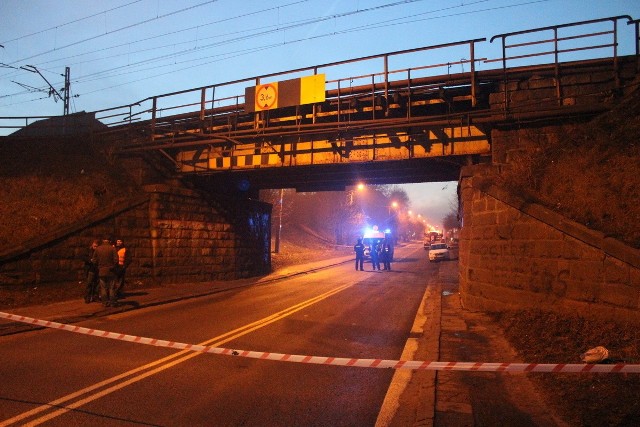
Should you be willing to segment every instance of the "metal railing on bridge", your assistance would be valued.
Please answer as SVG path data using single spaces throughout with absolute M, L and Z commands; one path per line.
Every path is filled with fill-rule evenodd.
M 486 100 L 479 99 L 479 90 L 489 76 L 503 82 L 505 114 L 512 108 L 508 100 L 509 78 L 516 71 L 550 71 L 555 76 L 557 104 L 564 104 L 561 80 L 562 64 L 600 58 L 612 58 L 612 76 L 619 84 L 620 20 L 635 26 L 634 55 L 640 58 L 639 23 L 625 15 L 494 35 L 488 42 L 482 38 L 380 54 L 268 74 L 153 96 L 134 103 L 92 112 L 105 127 L 98 132 L 122 141 L 118 144 L 121 150 L 172 150 L 166 155 L 190 171 L 260 165 L 267 156 L 266 165 L 302 160 L 296 155 L 311 155 L 310 163 L 321 161 L 318 154 L 327 153 L 342 160 L 357 151 L 373 150 L 373 155 L 355 156 L 355 161 L 386 159 L 381 149 L 407 147 L 398 157 L 416 156 L 415 146 L 425 155 L 441 155 L 487 152 L 486 136 L 477 128 L 471 130 L 470 123 L 487 114 Z M 268 82 L 320 74 L 326 74 L 326 101 L 312 105 L 253 112 L 245 111 L 245 89 Z M 4 128 L 17 128 L 32 122 L 30 118 L 0 117 Z M 472 142 L 471 148 L 445 151 L 445 146 L 453 141 Z M 500 40 L 500 53 L 492 54 L 495 40 Z M 298 144 L 310 139 L 321 140 L 320 144 Z M 434 141 L 441 145 L 432 151 Z M 202 153 L 203 147 L 209 152 L 205 157 Z M 486 48 L 487 54 L 477 54 Z M 6 124 L 13 120 L 21 124 Z

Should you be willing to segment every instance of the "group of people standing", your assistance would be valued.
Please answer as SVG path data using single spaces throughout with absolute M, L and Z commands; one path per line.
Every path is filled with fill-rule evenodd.
M 380 270 L 380 262 L 382 262 L 383 270 L 390 271 L 391 269 L 392 251 L 390 243 L 385 239 L 380 240 L 375 239 L 371 241 L 370 250 L 370 256 L 373 270 Z M 364 260 L 366 247 L 363 242 L 362 238 L 358 238 L 357 242 L 354 246 L 354 251 L 356 255 L 355 264 L 355 269 L 357 270 L 364 271 Z
M 114 245 L 111 238 L 103 238 L 100 244 L 98 240 L 94 240 L 89 248 L 88 255 L 85 260 L 86 282 L 86 287 L 84 299 L 85 303 L 100 300 L 105 307 L 118 305 L 118 298 L 122 298 L 125 279 L 126 271 L 131 262 L 131 253 L 125 245 L 123 239 L 116 239 Z

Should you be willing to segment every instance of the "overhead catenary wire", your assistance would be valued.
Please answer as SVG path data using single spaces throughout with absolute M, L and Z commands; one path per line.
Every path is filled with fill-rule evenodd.
M 60 47 L 42 52 L 23 58 L 17 60 L 13 63 L 19 63 L 52 52 L 74 46 L 103 37 L 110 35 L 145 24 L 161 19 L 194 9 L 201 6 L 219 1 L 220 0 L 209 0 L 209 1 L 175 11 L 131 24 L 94 36 L 79 40 Z
M 287 22 L 287 23 L 262 26 L 259 31 L 253 31 L 249 36 L 241 36 L 193 49 L 185 49 L 176 53 L 162 55 L 151 58 L 145 61 L 159 60 L 171 55 L 190 53 L 195 51 L 254 38 L 261 37 L 273 32 L 279 32 L 326 21 L 346 17 L 410 3 L 426 1 L 427 0 L 403 0 L 367 8 L 355 10 L 337 14 Z M 262 14 L 274 10 L 310 1 L 311 0 L 300 0 L 279 6 L 266 8 L 253 12 L 246 13 L 223 19 L 213 21 L 203 24 L 165 33 L 112 46 L 75 55 L 71 57 L 82 56 L 146 41 L 177 34 L 182 32 L 235 20 L 258 14 Z M 140 53 L 149 51 L 165 49 L 177 45 L 173 42 L 168 44 L 143 49 L 128 53 Z M 251 30 L 241 30 L 210 37 L 200 38 L 200 40 L 205 40 L 245 33 Z M 195 39 L 177 43 L 191 45 L 195 43 Z M 106 57 L 100 57 L 83 63 L 102 60 Z M 43 63 L 61 62 L 61 58 Z M 486 2 L 491 0 L 477 0 L 476 2 Z M 114 55 L 105 58 L 115 57 L 120 55 Z M 95 74 L 103 73 L 105 71 L 99 71 Z M 129 64 L 121 67 L 129 67 Z M 74 65 L 79 63 L 70 63 Z
M 140 63 L 147 63 L 161 60 L 168 57 L 189 54 L 197 50 L 203 50 L 253 38 L 262 37 L 267 33 L 280 32 L 299 27 L 318 23 L 339 18 L 343 18 L 382 9 L 426 0 L 403 0 L 367 8 L 354 10 L 342 13 L 302 20 L 288 22 L 283 25 L 275 25 L 267 27 L 272 29 L 267 31 L 263 28 L 246 36 L 240 36 L 192 49 L 185 49 L 178 52 L 158 56 L 144 60 Z M 132 44 L 181 32 L 187 30 L 224 22 L 245 17 L 304 2 L 310 0 L 301 0 L 276 7 L 266 8 L 256 12 L 247 13 L 197 26 L 193 26 L 184 30 L 180 30 L 142 39 L 127 44 Z M 95 73 L 79 77 L 74 82 L 79 83 L 89 76 L 104 74 L 119 69 L 135 67 L 139 63 L 134 63 L 95 72 Z M 357 27 L 351 30 L 356 31 L 380 27 L 378 22 L 362 27 Z M 321 34 L 316 37 L 308 37 L 303 40 L 310 40 L 316 38 L 326 37 L 327 35 L 344 34 L 344 31 Z M 137 53 L 166 48 L 172 45 L 163 45 L 132 52 Z M 237 31 L 213 37 L 204 38 L 204 40 L 242 33 L 247 31 Z M 418 15 L 424 15 L 461 6 L 454 6 L 425 12 Z M 491 0 L 478 0 L 465 5 L 487 2 Z M 113 47 L 104 48 L 102 51 L 126 45 L 120 44 Z M 189 40 L 180 44 L 192 44 L 195 40 Z M 103 57 L 91 60 L 91 62 L 106 59 Z M 404 17 L 393 20 L 396 21 L 408 18 Z M 284 44 L 291 44 L 292 41 L 285 41 Z M 300 42 L 299 38 L 293 42 Z M 73 55 L 80 56 L 85 54 Z M 44 64 L 53 62 L 49 61 Z
M 266 45 L 255 48 L 247 49 L 243 54 L 253 53 L 259 51 L 307 41 L 360 31 L 365 31 L 389 26 L 398 25 L 398 21 L 417 16 L 411 15 L 404 17 L 387 20 L 337 31 L 332 31 L 303 38 L 291 39 L 283 42 Z M 214 58 L 218 58 L 211 61 L 183 68 L 174 69 L 173 72 L 180 71 L 184 71 L 195 67 L 207 65 L 225 59 L 240 56 L 236 51 L 232 53 L 224 53 L 182 61 L 177 61 L 173 63 L 160 66 L 161 68 L 192 62 Z M 147 64 L 170 57 L 182 56 L 193 52 L 193 50 L 183 50 L 185 51 L 176 52 L 159 57 L 151 58 L 137 63 L 111 68 L 108 72 L 115 71 L 121 69 L 130 69 L 126 73 L 116 74 L 116 76 L 133 72 L 144 72 L 160 68 L 157 66 L 150 68 L 145 68 L 135 71 L 130 70 L 131 67 Z M 200 47 L 199 50 L 205 50 L 214 47 L 218 47 L 230 43 L 251 38 L 259 37 L 265 34 L 265 30 L 261 32 Z M 415 19 L 408 21 L 403 21 L 404 24 L 445 17 L 456 16 L 457 14 L 443 16 Z M 135 80 L 134 82 L 155 78 L 168 74 L 169 73 L 162 73 Z M 305 25 L 321 22 L 327 19 L 323 17 L 318 20 L 306 22 Z M 525 3 L 527 4 L 545 2 L 553 0 L 535 0 Z M 93 76 L 98 76 L 108 71 L 95 72 Z M 91 81 L 89 80 L 81 80 L 92 76 L 86 75 L 77 81 Z M 284 28 L 280 27 L 272 32 L 280 31 Z M 491 0 L 481 0 L 475 3 L 490 1 Z M 483 11 L 493 10 L 493 8 L 480 10 Z M 434 11 L 417 15 L 423 15 Z M 287 28 L 294 28 L 294 25 Z M 129 84 L 124 82 L 122 85 Z M 100 78 L 104 78 L 105 74 Z
M 173 66 L 174 73 L 209 64 L 228 58 L 240 56 L 237 51 L 210 55 L 202 55 L 205 51 L 262 36 L 266 33 L 282 32 L 295 28 L 316 24 L 332 19 L 346 18 L 354 15 L 425 0 L 405 0 L 387 3 L 369 8 L 352 10 L 327 16 L 318 16 L 303 20 L 291 21 L 270 26 L 266 31 L 257 32 L 237 31 L 209 37 L 202 37 L 179 43 L 183 45 L 201 43 L 195 48 L 180 49 L 169 54 L 164 53 L 122 65 L 79 75 L 73 79 L 74 84 L 85 83 L 121 76 L 123 74 L 143 73 Z M 427 16 L 458 8 L 466 8 L 493 0 L 478 0 L 474 2 L 464 2 L 460 4 L 401 17 L 337 30 L 311 36 L 289 39 L 279 43 L 271 43 L 243 50 L 242 54 L 247 55 L 264 50 L 286 45 L 361 31 L 368 31 L 391 26 L 461 15 L 485 12 L 492 10 L 517 7 L 555 0 L 533 0 L 494 7 L 434 16 Z M 214 24 L 242 18 L 258 13 L 254 11 L 232 17 L 214 21 L 128 42 L 125 44 L 131 45 Z M 82 92 L 86 94 L 156 78 L 169 74 L 171 72 L 161 72 L 117 84 Z M 148 19 L 120 28 L 109 33 L 140 25 L 212 2 L 209 1 L 161 15 L 156 18 Z M 195 54 L 200 56 L 179 61 L 175 60 L 170 64 L 161 64 L 168 58 L 177 58 Z M 162 51 L 167 45 L 132 51 L 131 55 L 154 50 Z M 310 0 L 300 0 L 283 5 L 260 10 L 271 10 L 309 1 Z M 225 39 L 202 45 L 202 41 L 225 37 Z M 66 57 L 47 61 L 42 64 L 51 64 L 55 62 L 64 61 Z M 103 48 L 104 51 L 126 45 L 122 43 L 117 45 Z M 86 38 L 68 45 L 70 46 L 94 39 Z M 67 57 L 69 58 L 80 57 L 91 52 L 87 52 Z M 78 64 L 105 59 L 101 58 L 78 62 Z M 191 64 L 185 67 L 175 68 L 181 64 Z M 126 5 L 131 5 L 138 2 L 131 2 Z M 157 64 L 150 69 L 150 64 Z M 59 51 L 59 48 L 48 52 Z
M 263 9 L 255 12 L 251 12 L 224 19 L 211 22 L 204 25 L 211 25 L 215 23 L 218 23 L 240 18 L 276 9 L 282 7 L 290 6 L 296 4 L 307 2 L 308 0 L 300 0 L 280 6 Z M 362 13 L 372 10 L 389 7 L 393 5 L 404 4 L 419 1 L 425 1 L 423 0 L 404 0 L 399 2 L 397 1 L 393 3 L 360 10 L 361 11 L 350 12 L 347 14 Z M 184 50 L 180 52 L 148 59 L 141 63 L 147 63 L 161 60 L 162 58 L 190 53 L 190 50 Z M 296 26 L 305 25 L 318 22 L 318 19 L 307 19 L 309 20 L 296 21 L 292 24 L 288 24 L 288 28 L 292 28 Z M 206 4 L 212 2 L 201 3 L 201 4 L 163 15 L 160 17 L 165 17 L 184 11 L 192 9 L 200 5 Z M 128 64 L 124 66 L 117 67 L 114 69 L 131 69 L 131 67 L 135 67 L 136 64 Z M 104 70 L 94 73 L 94 74 L 107 76 L 108 72 L 114 70 Z M 144 20 L 127 27 L 134 26 L 151 21 L 149 20 Z M 78 83 L 82 82 L 82 77 L 74 79 L 74 83 Z M 215 44 L 206 46 L 209 48 L 217 46 L 219 44 Z M 233 40 L 231 41 L 221 42 L 224 43 L 231 43 L 238 40 Z M 286 29 L 282 28 L 280 29 L 275 31 L 283 31 Z M 17 95 L 20 93 L 15 93 L 6 96 Z M 250 37 L 255 37 L 259 35 L 254 34 Z M 201 26 L 189 27 L 192 29 Z M 154 46 L 153 50 L 157 50 L 158 48 Z M 168 34 L 173 34 L 177 32 L 165 33 Z M 335 17 L 333 16 L 327 19 L 332 19 Z M 90 40 L 89 38 L 84 40 Z M 53 61 L 49 61 L 50 64 Z M 244 38 L 241 37 L 240 40 Z M 35 57 L 32 56 L 28 58 Z
M 130 6 L 144 0 L 135 0 L 135 1 L 109 9 L 95 13 L 91 15 L 80 18 L 51 27 L 31 33 L 27 34 L 4 41 L 2 43 L 9 43 L 21 40 L 30 37 L 44 33 L 51 30 L 57 29 L 79 22 L 113 11 Z M 0 47 L 4 47 L 4 46 L 0 44 Z

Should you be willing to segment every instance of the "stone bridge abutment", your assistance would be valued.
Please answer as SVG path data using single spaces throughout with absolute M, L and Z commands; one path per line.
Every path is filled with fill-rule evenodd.
M 471 168 L 464 170 L 459 186 L 463 226 L 461 231 L 459 256 L 461 296 L 466 308 L 488 311 L 535 309 L 602 319 L 622 323 L 640 324 L 640 251 L 586 227 L 538 204 L 527 202 L 494 185 L 491 180 Z
M 78 292 L 79 297 L 83 292 L 84 275 L 82 266 L 92 240 L 107 236 L 123 239 L 132 254 L 132 263 L 127 272 L 131 290 L 141 285 L 181 283 L 240 279 L 269 273 L 271 269 L 270 248 L 271 205 L 254 200 L 212 196 L 202 192 L 162 184 L 144 185 L 144 194 L 124 199 L 89 215 L 82 221 L 54 230 L 51 234 L 40 236 L 0 254 L 0 286 L 19 289 L 52 285 L 81 283 Z
M 491 130 L 492 164 L 463 167 L 459 183 L 459 196 L 462 225 L 460 240 L 460 274 L 461 296 L 467 308 L 491 311 L 535 309 L 602 319 L 615 322 L 640 324 L 640 251 L 600 232 L 595 231 L 502 186 L 500 176 L 507 170 L 519 179 L 536 179 L 536 164 L 531 161 L 541 152 L 559 147 L 582 126 L 600 113 L 611 110 L 616 103 L 634 91 L 638 81 L 636 64 L 632 61 L 615 68 L 596 67 L 587 62 L 575 67 L 566 67 L 558 75 L 539 73 L 524 75 L 512 74 L 490 98 L 491 108 L 498 115 L 502 110 L 506 120 Z M 578 112 L 584 107 L 590 109 L 589 114 L 560 115 L 565 106 Z M 544 119 L 535 115 L 535 108 L 548 110 Z M 550 113 L 555 107 L 558 112 L 558 120 Z M 524 110 L 529 111 L 525 120 L 519 113 Z

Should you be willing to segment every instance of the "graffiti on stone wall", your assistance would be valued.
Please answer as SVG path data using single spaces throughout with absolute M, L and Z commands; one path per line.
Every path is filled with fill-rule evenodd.
M 531 267 L 528 284 L 529 286 L 529 290 L 533 292 L 553 295 L 559 297 L 565 297 L 567 290 L 567 279 L 569 275 L 569 270 L 561 270 L 555 273 L 534 263 Z

